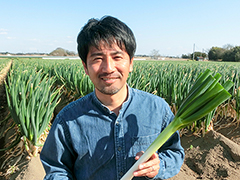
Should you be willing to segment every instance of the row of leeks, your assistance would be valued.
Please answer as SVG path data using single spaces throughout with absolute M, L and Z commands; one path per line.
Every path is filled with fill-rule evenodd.
M 235 108 L 234 108 L 236 112 L 236 117 L 239 122 L 240 120 L 240 87 L 236 90 L 235 97 Z
M 237 114 L 236 117 L 239 116 L 239 111 L 237 110 L 238 100 L 236 90 L 239 86 L 240 77 L 239 74 L 239 65 L 234 66 L 230 64 L 216 63 L 205 62 L 201 63 L 186 62 L 182 63 L 164 62 L 135 62 L 133 71 L 130 75 L 128 79 L 128 84 L 132 87 L 152 93 L 164 98 L 167 102 L 172 108 L 173 113 L 176 114 L 177 110 L 179 109 L 180 105 L 186 97 L 191 88 L 191 85 L 195 82 L 197 78 L 200 73 L 205 71 L 207 68 L 211 70 L 215 73 L 219 72 L 222 74 L 222 78 L 220 79 L 220 83 L 223 84 L 228 80 L 234 81 L 234 86 L 229 89 L 229 91 L 232 96 L 231 100 L 229 100 L 226 106 L 233 106 Z M 218 110 L 215 114 L 216 109 L 202 119 L 187 127 L 190 130 L 195 133 L 205 133 L 209 128 L 210 123 L 217 119 Z M 231 103 L 234 102 L 234 105 Z
M 191 63 L 187 64 L 160 63 L 140 62 L 135 62 L 133 72 L 131 72 L 127 81 L 129 86 L 138 89 L 151 93 L 152 93 L 164 98 L 173 108 L 174 114 L 178 110 L 180 105 L 186 97 L 191 88 L 191 84 L 193 84 L 196 80 L 198 75 L 204 70 L 203 67 L 198 68 Z M 57 77 L 57 84 L 64 85 L 64 94 L 67 95 L 67 99 L 71 101 L 86 95 L 94 90 L 94 87 L 88 76 L 86 75 L 80 62 L 71 62 L 73 61 L 60 66 L 55 66 L 53 74 Z M 223 84 L 229 79 L 234 82 L 235 86 L 229 90 L 235 99 L 234 93 L 234 89 L 239 86 L 239 70 L 231 68 L 231 66 L 221 66 L 217 68 L 210 64 L 211 69 L 223 69 L 220 71 L 226 70 L 223 76 L 220 80 L 221 84 Z M 194 124 L 189 126 L 189 129 L 193 129 L 193 131 L 198 131 L 202 130 L 204 134 L 208 129 L 210 123 L 215 115 L 214 110 L 210 113 L 199 121 Z M 199 67 L 199 64 L 196 65 Z
M 155 94 L 165 99 L 172 109 L 175 114 L 183 100 L 186 96 L 190 89 L 192 84 L 194 83 L 199 73 L 205 71 L 207 67 L 214 72 L 218 72 L 222 74 L 220 82 L 222 84 L 229 79 L 235 83 L 234 87 L 229 90 L 235 100 L 235 91 L 239 86 L 240 77 L 239 74 L 239 64 L 223 63 L 201 62 L 186 62 L 188 61 L 173 63 L 175 62 L 137 61 L 134 64 L 134 69 L 128 79 L 129 86 L 138 89 Z M 40 60 L 32 60 L 28 61 L 24 60 L 27 64 L 38 68 L 38 70 L 42 69 L 44 74 L 50 74 L 56 78 L 55 86 L 59 87 L 63 86 L 62 90 L 63 94 L 61 103 L 61 107 L 74 100 L 86 95 L 94 90 L 94 86 L 84 71 L 80 60 Z M 207 117 L 209 118 L 205 118 L 188 128 L 199 132 L 209 128 L 203 126 L 208 124 L 207 119 L 213 119 L 213 115 Z
M 48 127 L 53 114 L 53 112 L 59 101 L 60 95 L 60 88 L 54 88 L 53 85 L 56 80 L 54 77 L 49 77 L 49 75 L 43 74 L 41 70 L 36 72 L 36 69 L 26 69 L 23 65 L 18 67 L 11 70 L 8 77 L 7 82 L 5 82 L 7 101 L 11 116 L 17 125 L 19 130 L 19 134 L 25 141 L 25 146 L 30 155 L 36 156 L 38 152 L 38 147 L 42 145 L 39 141 L 41 135 Z
M 57 80 L 56 84 L 61 85 L 64 87 L 64 94 L 68 97 L 69 101 L 72 101 L 77 99 L 86 95 L 94 90 L 94 86 L 90 79 L 85 73 L 82 66 L 78 64 L 78 66 L 70 64 L 67 66 L 63 66 L 56 68 L 54 68 L 54 74 L 57 78 Z
M 228 78 L 233 81 L 236 87 L 230 89 L 230 92 L 236 102 L 234 107 L 238 113 L 238 115 L 240 104 L 235 91 L 239 84 L 239 71 L 237 66 L 222 66 L 214 67 L 214 65 L 204 63 L 201 67 L 200 63 L 195 64 L 191 63 L 178 64 L 162 62 L 135 62 L 133 71 L 128 78 L 128 86 L 139 89 L 147 92 L 152 93 L 164 98 L 170 105 L 176 109 L 174 113 L 179 109 L 180 105 L 186 97 L 191 88 L 191 85 L 196 81 L 198 74 L 209 66 L 211 70 L 217 70 L 221 72 L 222 76 L 220 83 L 224 84 Z M 9 91 L 9 100 L 13 97 L 10 93 L 15 92 L 19 97 L 23 90 L 19 87 L 11 87 L 11 83 L 16 85 L 14 78 L 18 78 L 27 82 L 18 83 L 31 85 L 30 80 L 39 72 L 38 76 L 41 76 L 42 79 L 51 80 L 51 87 L 52 93 L 59 94 L 59 90 L 62 94 L 61 101 L 61 105 L 57 106 L 62 107 L 71 101 L 79 98 L 93 91 L 94 87 L 88 76 L 86 76 L 80 60 L 41 60 L 14 60 L 14 63 L 19 65 L 14 67 L 9 77 L 12 80 L 7 83 Z M 214 115 L 213 111 L 201 119 L 202 122 L 203 120 L 206 130 Z M 203 124 L 196 121 L 194 127 L 201 129 Z M 27 94 L 26 103 L 31 96 Z M 26 66 L 28 68 L 22 68 L 19 64 Z M 52 103 L 54 108 L 57 104 Z M 61 87 L 61 90 L 55 89 Z M 10 108 L 12 105 L 10 102 L 9 104 Z M 54 98 L 58 99 L 59 95 Z M 12 88 L 16 88 L 13 92 Z M 33 72 L 30 73 L 31 68 Z M 24 77 L 17 77 L 19 76 L 26 76 Z M 14 75 L 18 72 L 18 75 Z M 41 96 L 45 98 L 45 95 Z M 189 128 L 192 128 L 190 124 Z M 25 85 L 26 89 L 27 85 Z
M 0 75 L 1 77 L 1 72 L 6 66 L 10 61 L 10 59 L 0 59 Z
M 211 70 L 207 69 L 204 73 L 200 75 L 192 87 L 184 100 L 181 104 L 173 120 L 159 135 L 155 140 L 148 148 L 145 152 L 135 163 L 121 179 L 122 180 L 129 180 L 133 178 L 133 174 L 138 168 L 140 164 L 146 161 L 171 137 L 173 133 L 185 127 L 202 118 L 208 114 L 221 104 L 231 97 L 231 95 L 228 91 L 233 85 L 233 81 L 227 81 L 223 86 L 218 82 L 222 75 L 216 74 L 213 78 Z

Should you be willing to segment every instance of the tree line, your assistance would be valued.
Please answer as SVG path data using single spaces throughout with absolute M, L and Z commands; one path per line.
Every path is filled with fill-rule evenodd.
M 208 57 L 209 60 L 216 61 L 234 62 L 240 62 L 240 46 L 234 46 L 228 44 L 222 47 L 212 47 L 208 52 L 208 53 L 199 52 L 195 52 L 191 54 L 185 55 L 184 53 L 181 58 L 192 59 L 198 60 L 200 57 L 204 59 Z
M 240 62 L 240 46 L 234 46 L 236 47 L 228 46 L 224 48 L 216 47 L 212 47 L 209 51 L 208 56 L 209 60 L 218 61 L 218 60 L 227 61 L 236 62 Z
M 59 48 L 56 49 L 49 54 L 51 56 L 76 56 L 77 54 L 73 51 L 69 51 L 59 47 Z

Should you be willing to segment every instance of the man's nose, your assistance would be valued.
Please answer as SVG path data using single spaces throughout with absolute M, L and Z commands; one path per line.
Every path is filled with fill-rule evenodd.
M 103 68 L 101 69 L 105 72 L 109 72 L 107 73 L 113 72 L 115 68 L 115 64 L 114 60 L 110 57 L 109 57 L 107 58 L 106 58 L 103 64 Z

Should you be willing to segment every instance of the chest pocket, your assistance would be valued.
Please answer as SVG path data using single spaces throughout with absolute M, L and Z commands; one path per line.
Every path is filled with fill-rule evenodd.
M 145 136 L 136 137 L 132 137 L 132 144 L 133 144 L 130 151 L 131 155 L 129 156 L 133 156 L 135 157 L 138 152 L 143 151 L 145 152 L 147 149 L 156 138 L 158 137 L 159 133 L 156 133 L 156 134 Z

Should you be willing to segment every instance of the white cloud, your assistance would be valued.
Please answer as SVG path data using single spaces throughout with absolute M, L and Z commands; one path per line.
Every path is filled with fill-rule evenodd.
M 40 41 L 38 39 L 34 38 L 32 39 L 28 39 L 31 41 Z
M 12 39 L 16 39 L 16 37 L 7 37 L 7 39 L 11 40 Z
M 8 34 L 8 30 L 6 29 L 0 28 L 0 34 L 4 35 Z
M 9 34 L 6 32 L 1 32 L 0 30 L 0 34 L 4 35 L 5 34 Z

